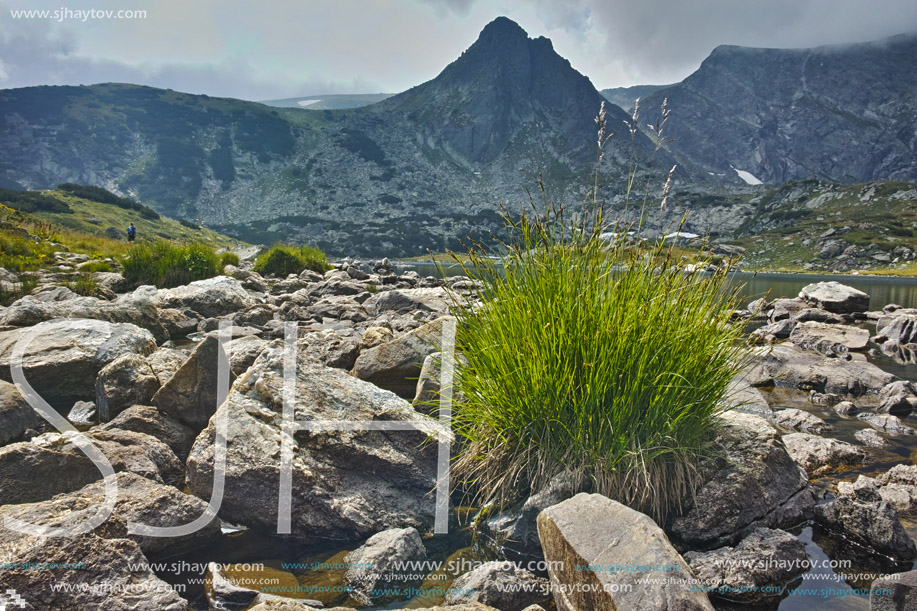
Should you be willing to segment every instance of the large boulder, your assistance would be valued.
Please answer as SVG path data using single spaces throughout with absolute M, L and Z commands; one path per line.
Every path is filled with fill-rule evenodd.
M 4 381 L 0 381 L 0 446 L 20 440 L 24 433 L 30 429 L 36 429 L 43 421 L 36 411 L 32 408 L 14 385 Z
M 92 461 L 68 440 L 71 434 L 47 433 L 31 440 L 0 447 L 0 498 L 4 504 L 34 502 L 48 499 L 55 495 L 76 490 L 87 484 L 102 478 L 102 474 Z M 149 435 L 119 430 L 93 430 L 85 435 L 109 460 L 115 472 L 129 471 L 161 483 L 176 483 L 181 476 L 182 466 L 169 447 Z
M 34 338 L 26 348 L 22 363 L 24 375 L 29 384 L 52 406 L 61 410 L 68 409 L 78 400 L 95 400 L 95 381 L 100 371 L 110 362 L 125 354 L 147 355 L 155 351 L 156 345 L 151 332 L 128 323 L 111 323 L 99 320 L 83 319 L 56 319 L 40 323 L 28 329 L 17 329 L 0 332 L 0 379 L 12 381 L 10 368 L 16 343 L 27 333 L 32 332 Z
M 387 528 L 412 526 L 422 528 L 431 523 L 434 503 L 427 495 L 434 487 L 436 460 L 435 443 L 421 447 L 429 435 L 412 430 L 302 430 L 293 437 L 291 534 L 304 540 L 321 539 L 360 540 Z M 226 426 L 225 498 L 220 514 L 230 521 L 256 527 L 276 529 L 284 387 L 284 349 L 279 341 L 266 349 L 243 377 L 236 382 L 228 398 L 196 441 L 188 460 L 187 481 L 194 494 L 209 499 L 214 473 L 214 439 L 221 422 Z M 296 363 L 295 382 L 295 421 L 350 421 L 420 427 L 433 432 L 436 425 L 411 409 L 408 403 L 394 395 L 299 353 Z
M 99 431 L 117 429 L 150 435 L 167 445 L 175 454 L 179 461 L 184 465 L 196 436 L 196 432 L 154 407 L 146 405 L 134 405 L 125 410 L 113 419 L 99 427 Z
M 757 527 L 777 528 L 801 521 L 814 504 L 814 497 L 808 487 L 808 476 L 791 458 L 774 427 L 758 416 L 736 412 L 727 412 L 720 417 L 720 430 L 713 453 L 716 458 L 707 459 L 701 467 L 706 476 L 705 482 L 694 496 L 693 503 L 680 514 L 670 517 L 667 530 L 677 542 L 691 549 L 708 549 L 736 543 Z
M 853 326 L 821 323 L 821 322 L 807 321 L 796 324 L 789 336 L 791 342 L 801 347 L 842 352 L 846 350 L 860 351 L 865 349 L 869 341 L 869 330 Z
M 640 567 L 671 566 L 671 572 L 684 580 L 693 579 L 693 572 L 652 519 L 602 495 L 581 493 L 543 511 L 538 517 L 538 528 L 558 611 L 616 611 L 620 609 L 668 609 L 713 611 L 705 593 L 691 589 L 688 585 L 672 578 L 672 573 L 652 574 L 649 570 L 617 571 L 616 566 Z
M 900 562 L 910 561 L 917 558 L 917 549 L 899 520 L 895 509 L 880 495 L 876 481 L 868 477 L 860 476 L 855 483 L 839 486 L 837 497 L 832 501 L 816 507 L 815 518 L 830 529 L 841 532 L 844 536 L 878 552 L 891 557 Z
M 423 362 L 427 356 L 437 351 L 442 342 L 443 324 L 449 318 L 441 318 L 402 335 L 390 341 L 370 349 L 360 354 L 355 363 L 353 370 L 353 375 L 406 398 L 413 398 L 416 391 L 416 381 L 420 373 Z
M 129 323 L 148 330 L 159 343 L 170 338 L 155 302 L 156 292 L 154 287 L 144 286 L 113 301 L 108 301 L 91 297 L 73 297 L 62 301 L 39 295 L 29 295 L 19 300 L 0 314 L 0 326 L 8 326 L 23 327 L 35 325 L 41 322 L 61 318 L 73 318 L 98 320 L 114 323 Z
M 477 602 L 495 607 L 503 611 L 522 611 L 533 605 L 546 605 L 550 603 L 550 582 L 511 562 L 489 561 L 457 578 L 452 585 L 445 601 L 449 605 Z
M 865 458 L 865 452 L 861 449 L 846 442 L 805 433 L 795 433 L 783 436 L 783 441 L 789 454 L 796 463 L 812 476 L 837 467 L 862 463 Z
M 219 359 L 225 358 L 218 337 L 214 335 L 208 335 L 197 345 L 192 353 L 173 376 L 165 382 L 152 398 L 150 403 L 161 411 L 196 431 L 202 430 L 217 408 L 218 390 Z
M 220 532 L 219 519 L 215 517 L 195 533 L 178 537 L 154 537 L 129 533 L 127 524 L 134 523 L 156 527 L 175 527 L 189 524 L 205 513 L 208 504 L 171 486 L 161 484 L 132 473 L 122 472 L 110 477 L 117 486 L 117 494 L 111 515 L 91 532 L 103 538 L 127 538 L 136 542 L 145 553 L 161 551 L 175 545 L 214 535 Z M 99 480 L 73 492 L 58 495 L 49 500 L 32 503 L 0 506 L 0 523 L 9 517 L 48 528 L 73 527 L 92 518 L 104 504 L 107 480 Z M 14 531 L 4 531 L 1 540 L 5 546 L 27 536 Z
M 846 360 L 830 358 L 816 352 L 805 350 L 789 342 L 762 349 L 756 349 L 752 368 L 747 375 L 748 381 L 754 385 L 773 385 L 809 391 L 814 390 L 820 393 L 832 393 L 857 396 L 877 392 L 887 384 L 897 380 L 896 376 L 883 371 L 871 363 L 861 359 Z
M 189 605 L 171 586 L 157 577 L 149 567 L 149 563 L 136 542 L 124 538 L 110 539 L 91 534 L 72 537 L 48 537 L 30 536 L 18 539 L 8 544 L 0 543 L 0 564 L 67 567 L 41 571 L 32 569 L 5 569 L 0 572 L 0 592 L 12 590 L 18 593 L 27 606 L 17 608 L 26 611 L 66 610 L 147 611 L 187 611 Z
M 384 530 L 369 538 L 362 546 L 345 557 L 345 564 L 349 566 L 344 576 L 344 583 L 350 590 L 350 594 L 362 605 L 380 604 L 401 598 L 399 593 L 419 585 L 424 579 L 420 565 L 428 557 L 419 533 L 415 528 Z
M 809 284 L 800 291 L 799 298 L 807 302 L 811 306 L 839 314 L 861 312 L 868 311 L 870 299 L 868 294 L 835 281 L 828 281 Z
M 237 312 L 250 309 L 256 304 L 255 299 L 251 296 L 237 279 L 226 276 L 218 276 L 206 280 L 196 281 L 186 285 L 170 289 L 161 289 L 155 297 L 160 308 L 190 309 L 204 318 L 212 318 L 229 316 Z
M 725 547 L 707 552 L 688 552 L 684 556 L 707 592 L 715 593 L 728 600 L 751 604 L 761 603 L 770 598 L 779 598 L 787 585 L 798 576 L 808 570 L 809 565 L 804 543 L 789 533 L 779 530 L 760 528 L 753 531 L 735 547 Z
M 376 315 L 389 311 L 399 313 L 407 313 L 416 311 L 431 312 L 441 316 L 447 314 L 452 304 L 452 298 L 446 289 L 438 288 L 400 289 L 380 292 L 369 298 L 363 305 L 368 312 Z
M 152 368 L 145 358 L 137 354 L 129 353 L 119 357 L 104 367 L 100 372 L 96 382 L 96 405 L 100 422 L 107 422 L 132 405 L 139 404 L 147 404 L 160 387 L 160 382 Z

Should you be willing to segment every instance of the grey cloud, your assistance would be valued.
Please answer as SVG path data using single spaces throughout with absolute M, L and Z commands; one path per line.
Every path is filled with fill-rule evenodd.
M 917 24 L 917 4 L 911 0 L 769 0 L 765 2 L 743 2 L 735 0 L 693 0 L 689 2 L 673 2 L 669 0 L 613 0 L 596 2 L 575 1 L 579 6 L 588 7 L 596 26 L 604 30 L 607 36 L 606 51 L 609 58 L 629 63 L 631 71 L 644 77 L 644 82 L 662 83 L 679 80 L 694 70 L 713 48 L 721 44 L 768 47 L 809 47 L 827 44 L 872 40 L 914 29 Z M 602 86 L 615 86 L 615 83 L 602 83 Z M 592 75 L 597 81 L 602 75 Z
M 437 9 L 440 15 L 443 15 L 450 12 L 459 16 L 467 16 L 470 12 L 472 7 L 476 0 L 421 0 L 423 4 L 430 5 Z
M 244 59 L 224 60 L 217 63 L 201 64 L 157 63 L 129 64 L 112 60 L 87 57 L 78 54 L 78 42 L 69 30 L 53 30 L 45 22 L 37 21 L 19 24 L 15 33 L 5 32 L 0 40 L 0 87 L 9 88 L 39 85 L 88 84 L 103 82 L 127 82 L 188 92 L 255 100 L 289 97 L 299 95 L 364 92 L 380 89 L 377 84 L 358 77 L 347 80 L 333 80 L 318 78 L 292 80 L 281 76 L 266 74 Z

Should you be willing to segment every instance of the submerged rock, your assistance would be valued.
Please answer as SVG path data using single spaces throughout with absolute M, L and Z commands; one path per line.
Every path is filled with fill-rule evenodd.
M 400 426 L 411 430 L 302 430 L 295 433 L 293 446 L 291 527 L 293 536 L 307 540 L 323 539 L 360 540 L 387 528 L 414 526 L 422 529 L 431 523 L 435 502 L 427 495 L 434 488 L 436 464 L 436 443 L 421 447 L 428 435 L 414 429 L 437 430 L 437 425 L 411 409 L 410 404 L 394 395 L 299 353 L 295 375 L 296 422 L 348 421 L 377 426 Z M 230 521 L 254 527 L 277 529 L 281 442 L 284 352 L 280 341 L 267 348 L 234 386 L 228 398 L 197 439 L 188 460 L 187 481 L 194 494 L 209 499 L 214 477 L 214 441 L 219 422 L 225 422 L 227 429 L 225 497 L 220 514 Z
M 860 476 L 855 483 L 839 487 L 837 498 L 829 503 L 816 507 L 816 519 L 830 529 L 841 532 L 858 543 L 900 561 L 909 561 L 917 558 L 917 549 L 899 520 L 895 510 L 879 493 L 877 483 L 869 477 Z
M 888 446 L 888 443 L 879 433 L 872 429 L 863 429 L 856 432 L 854 436 L 859 442 L 867 446 L 880 448 Z

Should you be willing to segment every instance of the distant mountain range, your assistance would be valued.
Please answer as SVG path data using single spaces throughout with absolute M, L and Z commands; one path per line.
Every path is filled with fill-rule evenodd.
M 334 94 L 307 96 L 261 101 L 260 103 L 270 106 L 282 108 L 303 108 L 311 110 L 334 110 L 356 108 L 370 105 L 388 98 L 395 94 L 380 93 L 376 94 Z
M 654 92 L 640 103 L 645 112 L 642 124 L 655 122 L 661 102 L 667 98 L 673 113 L 668 134 L 675 139 L 671 149 L 678 157 L 731 179 L 739 169 L 768 184 L 812 177 L 847 184 L 879 179 L 917 181 L 917 35 L 903 35 L 876 42 L 805 49 L 760 49 L 731 46 L 718 46 L 694 73 L 680 83 Z
M 555 52 L 548 38 L 530 38 L 517 24 L 502 16 L 484 28 L 476 42 L 433 80 L 366 106 L 335 110 L 317 106 L 369 102 L 368 96 L 314 96 L 322 101 L 303 107 L 304 97 L 270 102 L 276 106 L 121 84 L 0 90 L 0 188 L 49 188 L 63 182 L 94 184 L 131 196 L 168 215 L 202 221 L 215 228 L 252 241 L 300 240 L 315 242 L 333 254 L 406 256 L 457 247 L 459 238 L 482 239 L 501 225 L 497 202 L 516 208 L 541 175 L 551 197 L 575 205 L 590 195 L 597 151 L 595 118 L 603 99 L 592 83 Z M 604 91 L 611 100 L 641 96 L 640 129 L 633 142 L 623 123 L 631 118 L 620 106 L 606 102 L 608 128 L 618 134 L 608 145 L 602 167 L 603 196 L 619 203 L 629 163 L 650 167 L 655 135 L 646 130 L 664 97 L 673 111 L 664 136 L 677 138 L 654 156 L 657 178 L 677 162 L 676 184 L 680 193 L 715 193 L 726 187 L 743 192 L 745 182 L 778 182 L 810 175 L 850 183 L 879 177 L 916 181 L 914 38 L 901 38 L 874 44 L 800 51 L 782 51 L 720 47 L 684 82 L 653 91 L 633 88 Z M 725 208 L 708 205 L 691 217 L 696 230 L 714 227 L 724 233 L 741 225 L 744 217 Z
M 658 91 L 671 86 L 672 85 L 637 85 L 628 87 L 610 88 L 601 90 L 601 95 L 614 104 L 620 107 L 629 113 L 633 111 L 635 103 L 638 98 L 644 98 Z

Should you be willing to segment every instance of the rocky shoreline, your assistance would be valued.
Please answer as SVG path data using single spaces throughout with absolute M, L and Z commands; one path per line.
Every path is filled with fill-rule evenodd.
M 437 445 L 424 442 L 438 430 L 428 415 L 438 387 L 437 350 L 454 300 L 475 299 L 473 280 L 424 278 L 381 260 L 369 269 L 345 261 L 330 272 L 267 279 L 241 266 L 226 266 L 225 275 L 168 290 L 145 286 L 129 291 L 118 273 L 96 273 L 105 298 L 80 297 L 49 276 L 31 294 L 0 310 L 0 559 L 0 591 L 15 590 L 29 609 L 188 609 L 190 603 L 149 567 L 148 557 L 205 543 L 225 528 L 275 532 L 282 518 L 281 469 L 284 459 L 291 464 L 287 541 L 304 546 L 327 540 L 354 543 L 344 581 L 352 605 L 371 606 L 403 600 L 430 577 L 404 566 L 426 560 L 436 505 Z M 917 311 L 889 304 L 874 310 L 868 295 L 833 281 L 807 285 L 797 298 L 754 302 L 734 315 L 755 327 L 750 368 L 736 381 L 710 458 L 700 465 L 706 483 L 664 525 L 559 476 L 545 490 L 531 490 L 520 507 L 482 510 L 474 523 L 479 536 L 494 545 L 496 559 L 457 575 L 441 607 L 459 610 L 708 609 L 748 605 L 771 610 L 798 584 L 812 561 L 794 531 L 813 524 L 879 560 L 873 574 L 901 573 L 884 594 L 873 594 L 873 609 L 891 609 L 909 595 L 917 549 L 902 521 L 917 516 L 917 467 L 909 461 L 851 481 L 844 471 L 874 463 L 889 441 L 917 434 L 907 418 L 917 407 L 917 388 L 867 360 L 867 351 L 917 353 Z M 210 608 L 319 609 L 321 602 L 289 598 L 241 587 L 215 563 L 207 571 Z M 72 429 L 61 433 L 44 420 L 12 382 L 14 366 L 55 413 L 66 414 Z M 385 423 L 373 430 L 290 428 L 289 415 L 297 424 L 329 421 Z M 76 443 L 89 440 L 111 465 L 107 478 Z M 857 432 L 850 442 L 836 438 L 836 427 L 817 414 L 825 409 Z M 152 536 L 137 524 L 169 529 L 194 522 L 198 530 L 169 537 Z M 811 405 L 803 410 L 773 400 L 782 391 Z M 283 342 L 291 322 L 297 323 L 294 357 Z M 80 535 L 52 537 L 53 529 L 85 525 Z M 12 520 L 38 525 L 38 533 L 11 530 Z M 284 393 L 296 395 L 296 408 L 285 414 Z M 110 499 L 109 513 L 89 524 Z M 225 376 L 217 365 L 226 350 Z

